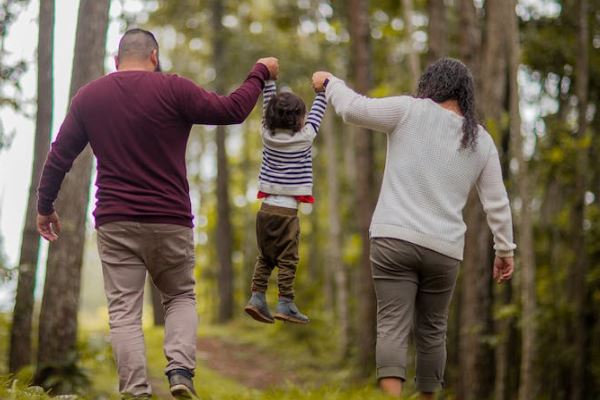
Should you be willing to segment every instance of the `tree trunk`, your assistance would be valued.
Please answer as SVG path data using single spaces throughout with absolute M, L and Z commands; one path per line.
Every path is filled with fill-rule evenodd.
M 427 62 L 431 63 L 440 58 L 447 56 L 448 52 L 448 22 L 444 0 L 428 0 L 427 7 L 429 20 L 428 27 L 428 47 Z
M 217 319 L 221 324 L 230 321 L 233 316 L 234 299 L 233 268 L 231 256 L 233 247 L 230 204 L 229 199 L 229 169 L 226 146 L 226 127 L 218 126 L 216 131 L 217 159 L 217 251 L 220 267 L 218 271 L 219 303 Z M 215 88 L 220 93 L 225 92 L 224 83 L 221 77 L 225 66 L 224 31 L 222 24 L 224 2 L 220 0 L 213 0 L 212 5 L 213 37 L 213 62 L 216 73 Z
M 22 237 L 20 257 L 18 269 L 19 273 L 10 339 L 9 370 L 12 374 L 24 366 L 32 363 L 32 318 L 34 302 L 34 293 L 39 252 L 40 240 L 36 225 L 37 210 L 36 206 L 37 202 L 36 190 L 41 174 L 50 143 L 51 134 L 53 99 L 53 61 L 54 15 L 55 4 L 53 0 L 40 0 L 39 13 L 37 91 L 37 103 L 36 126 L 32 170 L 24 228 Z
M 490 284 L 491 278 L 491 265 L 493 257 L 491 250 L 491 236 L 481 204 L 476 194 L 472 192 L 465 210 L 465 221 L 468 227 L 465 239 L 466 244 L 462 272 L 460 308 L 459 368 L 461 372 L 459 379 L 458 397 L 465 400 L 488 397 L 492 389 L 492 379 L 487 367 L 493 352 L 484 343 L 484 335 L 492 333 L 490 328 L 492 293 Z M 461 0 L 459 4 L 459 21 L 464 24 L 460 39 L 460 53 L 476 76 L 480 76 L 478 87 L 479 100 L 478 108 L 483 115 L 488 129 L 493 133 L 499 133 L 504 90 L 506 80 L 504 76 L 506 57 L 498 56 L 502 37 L 497 31 L 501 22 L 499 1 L 486 1 L 486 30 L 485 41 L 482 48 L 477 27 L 477 15 L 472 0 Z M 482 63 L 472 53 L 483 54 Z M 489 56 L 495 51 L 495 59 Z M 494 93 L 485 97 L 484 93 Z M 493 67 L 490 63 L 499 64 Z
M 473 0 L 458 0 L 459 38 L 459 56 L 464 63 L 471 69 L 476 78 L 479 74 L 479 58 L 481 42 L 481 31 L 479 26 L 477 13 Z
M 506 27 L 508 51 L 510 136 L 512 145 L 511 152 L 517 166 L 517 172 L 515 176 L 517 192 L 521 200 L 522 206 L 515 221 L 518 234 L 520 270 L 520 289 L 522 308 L 522 316 L 521 320 L 522 332 L 519 400 L 527 400 L 536 398 L 536 389 L 535 374 L 533 367 L 535 353 L 536 333 L 536 311 L 535 258 L 533 236 L 533 228 L 531 203 L 530 180 L 528 162 L 524 159 L 519 104 L 519 96 L 518 75 L 520 60 L 520 52 L 518 18 L 515 11 L 516 4 L 515 0 L 506 1 Z
M 46 277 L 40 317 L 38 361 L 38 372 L 51 365 L 59 365 L 72 362 L 76 349 L 77 317 L 82 259 L 85 239 L 85 225 L 89 198 L 92 161 L 92 154 L 89 146 L 77 159 L 62 185 L 62 189 L 57 201 L 57 209 L 62 219 L 61 239 L 50 245 L 48 257 Z M 103 75 L 107 24 L 108 20 L 109 0 L 82 0 L 79 7 L 75 47 L 70 92 L 72 98 L 80 87 L 91 80 Z
M 359 375 L 366 377 L 370 375 L 374 363 L 376 303 L 370 267 L 370 252 L 369 227 L 374 207 L 373 193 L 375 188 L 373 173 L 374 158 L 373 149 L 373 139 L 370 132 L 359 128 L 353 128 L 356 130 L 355 139 L 356 152 L 355 157 L 357 196 L 357 220 L 362 242 L 361 255 L 359 270 L 359 293 L 360 299 L 358 309 L 358 357 Z M 353 79 L 357 91 L 366 94 L 371 84 L 370 39 L 368 0 L 349 0 L 349 31 L 351 39 L 351 63 Z
M 570 280 L 571 288 L 571 299 L 573 306 L 573 318 L 572 322 L 574 363 L 572 368 L 571 385 L 571 400 L 577 400 L 584 399 L 586 354 L 586 301 L 587 295 L 586 284 L 587 262 L 586 235 L 584 230 L 585 214 L 585 196 L 587 188 L 588 170 L 589 133 L 587 132 L 588 122 L 586 116 L 589 93 L 589 44 L 590 40 L 589 23 L 589 5 L 588 0 L 579 0 L 577 4 L 578 30 L 575 91 L 578 101 L 578 128 L 575 136 L 579 143 L 576 159 L 575 203 L 572 220 L 573 224 L 573 248 L 575 257 L 571 270 Z
M 417 50 L 415 49 L 413 36 L 414 32 L 413 19 L 414 9 L 413 4 L 413 0 L 402 0 L 403 13 L 405 22 L 406 32 L 408 37 L 409 49 L 408 57 L 410 74 L 411 84 L 412 89 L 415 90 L 420 76 L 420 59 Z
M 349 355 L 349 330 L 350 326 L 349 315 L 348 273 L 342 259 L 342 237 L 340 211 L 340 190 L 336 136 L 333 117 L 330 113 L 326 113 L 324 120 L 323 133 L 324 138 L 327 164 L 328 208 L 329 230 L 329 235 L 327 255 L 327 268 L 333 270 L 336 296 L 335 303 L 340 336 L 338 340 L 340 352 L 344 359 Z

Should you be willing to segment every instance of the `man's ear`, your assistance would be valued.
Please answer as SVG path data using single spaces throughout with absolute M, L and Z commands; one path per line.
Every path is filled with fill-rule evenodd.
M 158 54 L 158 50 L 156 49 L 151 50 L 150 59 L 155 68 L 158 67 L 159 63 Z
M 118 56 L 114 56 L 115 69 L 118 70 L 119 68 L 119 61 Z

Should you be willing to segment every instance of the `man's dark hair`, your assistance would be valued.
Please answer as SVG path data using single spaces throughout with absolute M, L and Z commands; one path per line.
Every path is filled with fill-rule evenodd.
M 265 123 L 267 128 L 272 131 L 276 129 L 289 129 L 294 132 L 298 132 L 302 129 L 306 112 L 306 108 L 305 104 L 301 98 L 289 92 L 284 92 L 274 95 L 267 105 L 265 113 Z
M 464 118 L 462 129 L 463 135 L 461 142 L 461 147 L 465 149 L 469 148 L 473 149 L 476 145 L 477 140 L 478 126 L 475 109 L 475 93 L 473 79 L 472 75 L 468 67 L 458 60 L 450 58 L 443 58 L 428 66 L 420 78 L 416 97 L 421 98 L 429 98 L 437 103 L 441 103 L 447 100 L 456 100 Z
M 118 54 L 118 59 L 121 60 L 129 59 L 142 60 L 146 60 L 150 55 L 152 51 L 156 49 L 158 53 L 159 46 L 153 34 L 149 31 L 143 29 L 135 28 L 125 32 L 119 43 Z

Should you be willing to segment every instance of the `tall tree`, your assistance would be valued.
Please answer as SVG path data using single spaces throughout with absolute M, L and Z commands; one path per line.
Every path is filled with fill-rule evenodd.
M 340 190 L 336 133 L 333 116 L 327 112 L 324 118 L 323 131 L 327 164 L 328 211 L 329 227 L 329 245 L 327 249 L 327 266 L 333 271 L 335 286 L 335 304 L 339 328 L 339 346 L 341 354 L 345 358 L 349 352 L 349 332 L 350 328 L 349 313 L 348 276 L 347 269 L 343 262 L 341 253 L 342 245 L 341 219 L 339 210 L 340 198 Z
M 42 377 L 47 366 L 65 364 L 71 362 L 76 351 L 77 314 L 78 306 L 86 220 L 89 198 L 92 161 L 92 154 L 89 146 L 77 159 L 62 185 L 56 208 L 62 219 L 61 238 L 50 245 L 48 257 L 46 277 L 40 317 L 38 361 L 38 377 Z M 103 74 L 109 5 L 110 0 L 80 0 L 70 91 L 70 97 L 74 96 L 81 86 Z
M 231 256 L 233 245 L 231 221 L 231 212 L 229 194 L 229 169 L 226 145 L 226 127 L 218 126 L 216 130 L 217 158 L 217 222 L 216 226 L 217 240 L 217 251 L 220 267 L 218 271 L 219 302 L 217 318 L 220 323 L 229 321 L 233 316 L 234 299 L 233 268 Z M 226 89 L 222 77 L 225 64 L 225 32 L 222 24 L 225 2 L 220 0 L 212 0 L 213 48 L 213 65 L 216 72 L 215 89 L 221 93 Z
M 429 21 L 427 29 L 428 37 L 428 47 L 427 62 L 430 63 L 442 57 L 447 56 L 448 52 L 448 25 L 447 12 L 444 0 L 428 0 L 427 5 L 428 17 Z
M 465 209 L 465 221 L 468 227 L 465 239 L 465 252 L 462 267 L 460 306 L 459 366 L 460 370 L 458 392 L 461 399 L 471 399 L 487 397 L 491 389 L 491 373 L 483 366 L 490 363 L 490 352 L 482 338 L 491 331 L 492 296 L 491 287 L 491 268 L 493 257 L 491 253 L 491 237 L 483 209 L 474 190 L 470 196 Z M 468 64 L 475 74 L 481 78 L 477 81 L 478 107 L 490 132 L 497 137 L 500 132 L 500 125 L 506 78 L 504 74 L 506 61 L 506 56 L 499 56 L 503 38 L 500 31 L 502 10 L 501 1 L 493 0 L 486 2 L 485 34 L 483 44 L 479 40 L 480 36 L 477 32 L 477 15 L 472 0 L 466 0 L 459 3 L 459 11 L 465 15 L 459 16 L 459 21 L 464 21 L 467 25 L 461 27 L 460 54 L 465 56 Z M 469 56 L 469 52 L 483 55 L 480 57 Z
M 52 121 L 53 95 L 53 64 L 54 14 L 55 7 L 54 0 L 41 0 L 39 6 L 39 25 L 37 54 L 38 58 L 37 85 L 37 103 L 36 124 L 33 160 L 25 221 L 22 238 L 19 264 L 18 269 L 19 273 L 10 340 L 9 371 L 14 372 L 32 362 L 32 318 L 34 302 L 34 293 L 39 252 L 40 240 L 36 227 L 37 207 L 36 187 L 39 181 L 50 142 Z
M 522 308 L 522 332 L 519 400 L 528 400 L 536 398 L 535 372 L 533 369 L 536 339 L 536 311 L 535 262 L 531 200 L 531 182 L 528 163 L 524 156 L 519 105 L 519 93 L 518 76 L 520 61 L 520 46 L 518 20 L 515 9 L 516 0 L 505 1 L 505 13 L 507 25 L 505 31 L 508 50 L 508 70 L 509 106 L 511 155 L 516 162 L 517 171 L 514 177 L 518 195 L 521 201 L 521 208 L 516 215 L 517 240 L 519 244 L 520 292 Z
M 415 30 L 414 27 L 413 17 L 414 11 L 413 0 L 402 0 L 402 5 L 408 44 L 409 44 L 408 57 L 411 85 L 412 89 L 415 89 L 420 75 L 421 66 L 420 65 L 420 57 L 414 45 L 414 40 L 413 35 Z
M 590 31 L 589 26 L 589 0 L 577 0 L 577 24 L 578 28 L 577 45 L 575 93 L 577 98 L 578 126 L 575 136 L 578 143 L 576 156 L 575 199 L 572 220 L 572 236 L 574 240 L 574 261 L 571 268 L 570 283 L 570 291 L 573 304 L 573 313 L 572 328 L 574 333 L 573 342 L 573 348 L 575 356 L 571 379 L 571 399 L 578 400 L 584 398 L 586 354 L 586 300 L 587 296 L 586 281 L 586 275 L 588 266 L 587 249 L 587 237 L 584 229 L 585 215 L 585 200 L 589 170 L 588 152 L 589 148 L 589 139 L 587 115 L 589 92 L 589 77 L 590 73 L 589 56 Z
M 355 131 L 355 160 L 357 191 L 357 217 L 361 240 L 361 255 L 359 271 L 359 289 L 360 300 L 358 310 L 358 359 L 359 373 L 364 376 L 368 376 L 371 371 L 374 359 L 375 339 L 375 321 L 376 305 L 370 265 L 370 255 L 369 228 L 374 207 L 375 179 L 373 175 L 374 156 L 372 135 L 368 131 L 354 127 Z M 366 94 L 371 86 L 371 60 L 369 14 L 368 9 L 369 4 L 368 0 L 349 0 L 349 30 L 351 41 L 351 52 L 350 61 L 355 88 L 358 92 Z

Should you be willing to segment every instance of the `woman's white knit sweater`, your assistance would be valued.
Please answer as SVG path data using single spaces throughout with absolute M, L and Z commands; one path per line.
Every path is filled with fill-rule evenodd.
M 512 218 L 497 151 L 492 138 L 483 128 L 479 128 L 475 150 L 461 148 L 463 118 L 430 100 L 404 96 L 373 99 L 357 94 L 341 80 L 332 76 L 326 88 L 327 99 L 345 122 L 386 133 L 388 138 L 386 164 L 381 190 L 370 228 L 370 237 L 387 237 L 401 239 L 433 250 L 462 261 L 466 228 L 462 214 L 471 188 L 475 185 L 487 216 L 487 220 L 494 237 L 494 248 L 498 256 L 511 256 L 516 246 L 513 242 Z

